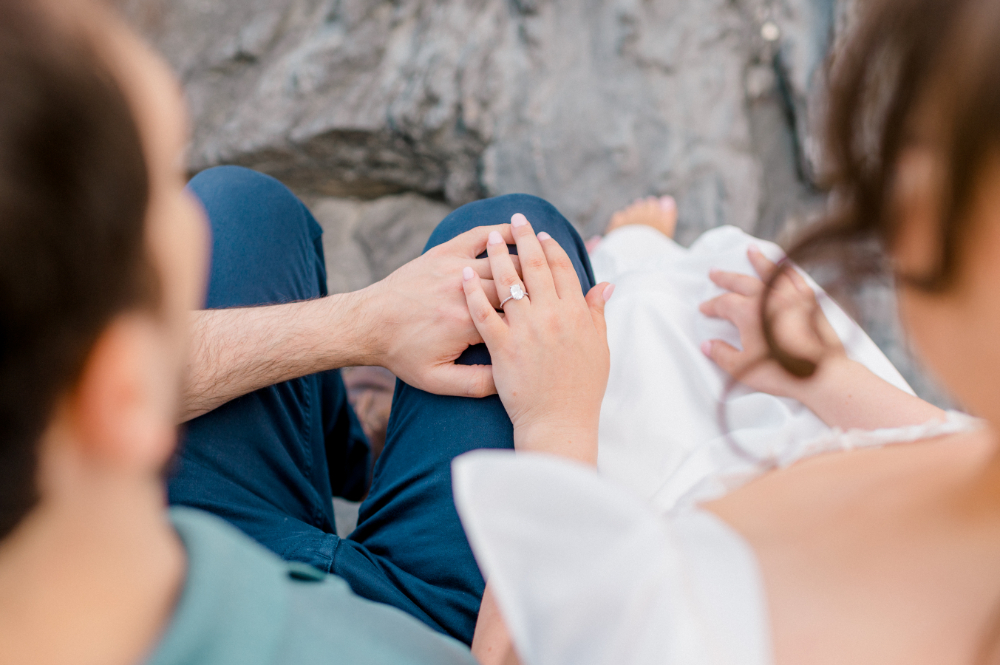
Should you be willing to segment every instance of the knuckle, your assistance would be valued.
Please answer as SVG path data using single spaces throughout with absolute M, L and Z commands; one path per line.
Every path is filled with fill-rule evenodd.
M 740 302 L 739 297 L 735 294 L 731 293 L 720 297 L 718 304 L 722 309 L 728 312 L 733 312 L 738 311 Z
M 552 262 L 553 267 L 561 271 L 566 271 L 573 270 L 574 268 L 572 263 L 568 257 L 564 255 L 557 256 Z
M 478 372 L 467 385 L 466 390 L 466 394 L 468 397 L 477 398 L 484 397 L 488 392 L 488 388 L 486 379 L 484 375 Z
M 548 261 L 542 256 L 533 255 L 526 258 L 522 258 L 521 263 L 523 267 L 526 267 L 532 270 L 538 270 L 548 265 Z

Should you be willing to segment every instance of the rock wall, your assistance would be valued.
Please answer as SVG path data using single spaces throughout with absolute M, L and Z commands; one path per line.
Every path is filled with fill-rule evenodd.
M 726 223 L 756 231 L 763 212 L 773 232 L 796 207 L 768 187 L 773 174 L 800 190 L 797 131 L 803 129 L 810 84 L 832 35 L 833 0 L 745 0 L 408 0 L 135 0 L 131 10 L 182 76 L 196 121 L 191 170 L 221 163 L 239 163 L 269 172 L 303 193 L 368 198 L 410 191 L 455 205 L 489 195 L 519 191 L 548 197 L 585 232 L 598 232 L 615 209 L 639 195 L 675 193 L 682 209 L 682 238 L 689 239 L 704 229 Z M 771 174 L 778 161 L 793 173 Z
M 331 291 L 359 288 L 415 256 L 436 222 L 454 206 L 486 196 L 522 191 L 550 199 L 586 236 L 601 231 L 613 211 L 643 194 L 674 194 L 680 206 L 679 240 L 685 244 L 707 228 L 730 223 L 763 237 L 783 239 L 823 204 L 810 182 L 817 154 L 812 128 L 821 109 L 822 64 L 835 36 L 850 16 L 848 0 L 130 0 L 126 10 L 181 75 L 194 118 L 191 171 L 222 163 L 242 164 L 277 176 L 309 201 L 326 229 Z M 874 334 L 918 384 L 924 381 L 906 359 L 898 333 L 882 313 L 871 320 Z

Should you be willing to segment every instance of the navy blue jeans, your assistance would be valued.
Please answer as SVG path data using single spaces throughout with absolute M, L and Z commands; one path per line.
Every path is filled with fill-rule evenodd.
M 372 473 L 368 443 L 348 403 L 338 371 L 328 371 L 279 384 L 238 398 L 188 423 L 169 483 L 169 502 L 207 510 L 224 518 L 285 559 L 305 562 L 344 578 L 358 595 L 401 608 L 434 628 L 470 644 L 484 584 L 454 508 L 450 471 L 451 459 L 476 448 L 513 448 L 512 426 L 498 397 L 472 399 L 432 395 L 397 381 L 385 447 Z M 213 254 L 207 307 L 222 308 L 289 302 L 324 296 L 326 278 L 320 228 L 304 205 L 277 180 L 239 167 L 220 167 L 201 172 L 188 185 L 206 207 L 213 233 Z M 594 281 L 582 239 L 552 205 L 532 196 L 512 195 L 471 203 L 445 217 L 426 244 L 428 249 L 476 226 L 504 223 L 516 212 L 524 213 L 537 231 L 547 231 L 569 252 L 585 291 Z M 331 496 L 359 499 L 367 489 L 356 530 L 344 538 L 335 533 Z M 485 345 L 469 347 L 458 361 L 465 364 L 490 364 Z

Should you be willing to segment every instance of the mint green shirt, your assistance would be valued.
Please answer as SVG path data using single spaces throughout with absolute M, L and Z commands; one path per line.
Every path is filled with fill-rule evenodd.
M 465 644 L 438 633 L 398 609 L 357 597 L 343 580 L 306 565 L 285 562 L 222 520 L 196 509 L 173 508 L 169 515 L 187 551 L 187 576 L 176 611 L 159 645 L 148 660 L 146 665 L 304 665 L 341 663 L 354 665 L 477 665 Z

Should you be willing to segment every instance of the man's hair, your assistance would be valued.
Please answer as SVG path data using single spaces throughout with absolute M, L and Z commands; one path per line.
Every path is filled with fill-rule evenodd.
M 0 538 L 7 536 L 37 502 L 37 448 L 59 397 L 73 387 L 97 338 L 116 314 L 155 303 L 158 291 L 145 243 L 144 222 L 149 195 L 149 181 L 139 131 L 123 92 L 83 31 L 60 25 L 33 0 L 0 0 L 0 363 Z

